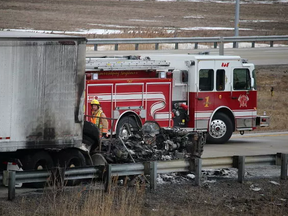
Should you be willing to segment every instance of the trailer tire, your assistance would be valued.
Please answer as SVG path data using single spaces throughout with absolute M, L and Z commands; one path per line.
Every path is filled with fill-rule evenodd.
M 226 143 L 230 138 L 232 136 L 233 130 L 233 125 L 231 120 L 226 114 L 219 112 L 220 113 L 216 113 L 213 118 L 210 125 L 209 130 L 207 137 L 207 143 L 222 144 Z
M 93 123 L 86 121 L 84 122 L 83 133 L 86 137 L 87 136 L 93 139 L 95 144 L 99 144 L 100 142 L 100 133 L 98 127 L 96 127 Z M 84 135 L 83 137 L 84 140 Z
M 44 170 L 51 169 L 54 165 L 53 159 L 52 158 L 48 152 L 43 151 L 39 151 L 32 154 L 27 155 L 21 160 L 23 167 L 24 170 Z M 46 182 L 42 183 L 41 182 L 39 183 L 26 183 L 25 186 L 30 187 L 38 188 L 40 187 L 44 187 Z
M 135 119 L 131 116 L 126 116 L 122 118 L 121 118 L 119 122 L 118 123 L 116 131 L 116 136 L 124 139 L 130 137 L 128 136 L 134 133 L 134 132 L 139 130 L 139 127 Z
M 63 150 L 60 152 L 58 157 L 59 159 L 60 166 L 65 168 L 82 167 L 86 165 L 86 161 L 84 156 L 79 150 L 75 149 L 66 149 L 68 150 Z M 66 185 L 71 186 L 79 185 L 81 182 L 81 180 L 68 180 L 66 183 Z

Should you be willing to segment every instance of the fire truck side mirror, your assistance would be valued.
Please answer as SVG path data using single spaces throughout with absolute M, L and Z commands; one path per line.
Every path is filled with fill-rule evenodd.
M 182 70 L 181 73 L 182 82 L 185 83 L 189 82 L 188 81 L 188 71 L 186 70 Z

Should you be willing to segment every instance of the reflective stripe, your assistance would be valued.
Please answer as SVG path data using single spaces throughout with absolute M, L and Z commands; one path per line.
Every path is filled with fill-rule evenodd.
M 0 140 L 10 139 L 10 137 L 0 137 Z
M 97 112 L 95 113 L 96 112 L 92 113 L 92 116 L 96 116 L 93 118 L 91 118 L 91 122 L 96 125 L 99 129 L 103 129 L 101 128 L 103 127 L 101 122 L 100 119 L 101 115 L 103 112 L 103 111 L 99 109 L 100 110 L 95 111 Z

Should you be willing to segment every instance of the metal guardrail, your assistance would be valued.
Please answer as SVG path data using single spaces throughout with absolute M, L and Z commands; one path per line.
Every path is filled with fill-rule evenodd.
M 8 180 L 8 199 L 12 201 L 15 197 L 15 184 L 24 183 L 45 182 L 55 176 L 59 176 L 65 180 L 90 179 L 100 179 L 105 171 L 106 181 L 105 190 L 109 192 L 111 185 L 113 176 L 144 175 L 150 175 L 150 189 L 156 189 L 156 182 L 157 174 L 175 172 L 195 172 L 195 185 L 200 185 L 201 173 L 202 168 L 238 168 L 238 182 L 244 182 L 245 166 L 248 165 L 281 165 L 281 173 L 280 178 L 286 180 L 287 178 L 287 174 L 288 154 L 277 153 L 279 154 L 242 156 L 233 156 L 209 158 L 185 160 L 158 161 L 138 163 L 120 164 L 110 164 L 105 167 L 103 166 L 98 166 L 75 168 L 65 170 L 62 168 L 58 168 L 48 171 L 3 171 L 8 172 L 9 178 L 5 180 L 2 173 L 0 176 L 0 183 Z
M 271 47 L 273 47 L 274 41 L 288 41 L 288 35 L 281 36 L 249 36 L 217 37 L 186 37 L 164 38 L 126 38 L 104 39 L 88 39 L 87 45 L 94 45 L 94 51 L 98 51 L 98 45 L 114 45 L 114 50 L 118 50 L 120 44 L 135 44 L 135 50 L 139 50 L 139 44 L 155 44 L 155 50 L 159 50 L 159 44 L 175 44 L 174 48 L 177 50 L 180 43 L 194 43 L 194 49 L 198 49 L 198 43 L 214 43 L 214 49 L 218 48 L 219 43 L 219 55 L 224 54 L 224 43 L 233 43 L 233 48 L 238 48 L 237 42 L 251 42 L 251 48 L 255 48 L 255 42 L 269 42 Z

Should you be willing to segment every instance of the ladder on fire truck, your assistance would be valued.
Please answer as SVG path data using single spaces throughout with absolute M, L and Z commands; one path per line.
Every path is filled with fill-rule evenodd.
M 169 70 L 173 68 L 169 68 L 170 64 L 170 63 L 164 60 L 150 60 L 149 56 L 143 59 L 142 59 L 138 56 L 106 56 L 102 57 L 86 57 L 86 68 L 90 71 L 107 71 L 128 70 Z

